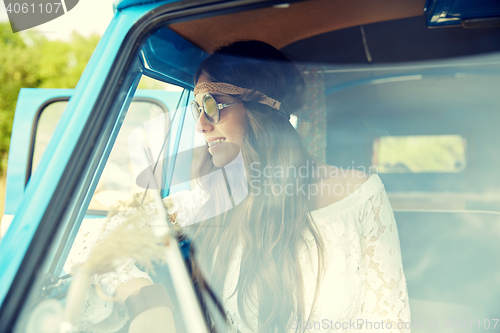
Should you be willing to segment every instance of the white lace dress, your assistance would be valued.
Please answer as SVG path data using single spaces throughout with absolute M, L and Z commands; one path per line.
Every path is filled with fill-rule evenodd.
M 383 185 L 378 175 L 372 175 L 365 183 L 349 196 L 335 203 L 317 210 L 311 211 L 311 215 L 319 229 L 325 243 L 326 252 L 324 277 L 321 283 L 315 306 L 311 311 L 315 294 L 317 273 L 317 255 L 312 235 L 306 235 L 310 251 L 302 248 L 299 256 L 305 288 L 305 307 L 310 312 L 306 314 L 307 321 L 292 320 L 285 331 L 292 332 L 297 328 L 309 332 L 410 332 L 410 313 L 406 283 L 402 265 L 399 238 L 393 212 Z M 94 332 L 113 332 L 123 327 L 128 319 L 125 309 L 120 305 L 101 300 L 98 296 L 91 294 L 87 301 L 86 308 L 82 321 L 82 330 Z M 234 331 L 244 333 L 257 331 L 257 316 L 249 316 L 251 327 L 245 325 L 238 314 L 237 294 L 233 292 L 237 284 L 242 248 L 236 249 L 234 259 L 230 265 L 224 286 L 223 303 Z M 100 284 L 104 292 L 112 296 L 118 285 L 134 278 L 150 278 L 135 267 L 133 260 L 128 260 L 115 272 L 94 277 L 93 283 Z M 82 225 L 67 263 L 67 269 L 85 260 L 88 250 L 96 240 L 87 238 L 94 233 Z M 174 196 L 174 202 L 178 212 L 177 221 L 181 224 L 190 222 L 193 204 L 199 205 L 202 201 L 183 195 Z M 108 227 L 113 229 L 113 224 L 120 223 L 120 214 L 112 222 Z M 92 229 L 96 228 L 94 219 Z M 250 309 L 254 314 L 257 309 Z

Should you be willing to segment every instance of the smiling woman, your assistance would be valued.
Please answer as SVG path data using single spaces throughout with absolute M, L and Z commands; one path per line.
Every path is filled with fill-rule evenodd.
M 246 112 L 241 100 L 234 101 L 234 98 L 229 95 L 217 93 L 217 88 L 210 88 L 209 84 L 202 85 L 206 82 L 210 82 L 210 78 L 206 75 L 202 73 L 198 79 L 198 83 L 195 89 L 195 94 L 196 98 L 203 107 L 203 113 L 199 112 L 195 114 L 196 130 L 204 135 L 208 145 L 208 151 L 212 155 L 214 166 L 221 167 L 227 164 L 237 156 L 243 143 L 243 136 L 245 131 L 246 117 Z M 209 91 L 215 92 L 212 97 Z
M 375 175 L 369 178 L 363 172 L 345 171 L 316 161 L 307 153 L 298 134 L 289 121 L 289 115 L 302 106 L 305 85 L 300 73 L 291 61 L 269 44 L 256 41 L 242 41 L 223 46 L 201 64 L 195 76 L 195 99 L 193 109 L 196 130 L 205 137 L 207 144 L 199 163 L 198 176 L 199 185 L 195 190 L 170 195 L 167 199 L 176 224 L 192 237 L 192 246 L 198 254 L 191 255 L 191 269 L 194 281 L 206 281 L 213 295 L 220 301 L 219 314 L 210 311 L 210 301 L 203 302 L 209 326 L 214 330 L 220 330 L 223 324 L 238 332 L 286 332 L 304 328 L 298 324 L 327 318 L 332 322 L 346 322 L 359 320 L 384 321 L 396 327 L 397 323 L 410 321 L 408 298 L 402 265 L 397 231 L 392 211 L 380 179 Z M 115 300 L 134 300 L 133 294 L 151 284 L 151 280 L 144 276 L 129 261 L 129 269 L 120 268 L 118 280 L 126 282 L 116 286 Z M 154 321 L 154 316 L 146 303 L 139 301 L 142 317 L 132 320 L 131 331 L 141 327 L 135 320 Z M 235 204 L 234 199 L 243 191 L 247 179 L 255 190 Z M 105 291 L 110 289 L 107 273 L 95 279 Z M 292 173 L 268 173 L 269 169 L 301 170 L 302 177 Z M 229 190 L 232 208 L 228 210 L 221 205 Z M 206 177 L 222 170 L 224 177 Z M 130 213 L 113 218 L 118 223 Z M 243 174 L 233 167 L 239 164 L 243 166 Z M 334 193 L 326 192 L 325 186 L 334 188 Z M 365 324 L 357 324 L 356 329 L 366 329 Z M 297 187 L 298 191 L 290 191 L 290 186 Z M 286 189 L 277 193 L 276 188 Z

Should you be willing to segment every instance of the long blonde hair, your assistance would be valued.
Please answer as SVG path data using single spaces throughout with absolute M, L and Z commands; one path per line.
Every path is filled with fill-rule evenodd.
M 305 236 L 308 231 L 313 236 L 318 254 L 318 271 L 315 300 L 317 296 L 324 265 L 324 246 L 318 230 L 309 212 L 311 208 L 308 198 L 300 190 L 289 196 L 283 189 L 288 185 L 295 189 L 306 186 L 315 180 L 310 177 L 295 177 L 295 173 L 270 174 L 263 171 L 266 166 L 274 170 L 299 170 L 307 167 L 309 176 L 314 161 L 303 145 L 300 137 L 287 118 L 269 106 L 258 103 L 249 96 L 235 96 L 242 99 L 246 112 L 246 126 L 241 150 L 248 178 L 252 180 L 252 189 L 261 189 L 260 194 L 252 193 L 233 209 L 196 225 L 193 240 L 197 255 L 194 261 L 207 267 L 192 267 L 195 280 L 203 272 L 217 295 L 221 295 L 229 264 L 238 245 L 243 247 L 239 277 L 236 288 L 238 309 L 241 319 L 249 326 L 247 306 L 252 303 L 258 308 L 258 332 L 279 332 L 286 331 L 291 319 L 304 320 L 307 309 L 305 309 L 304 284 L 298 257 L 301 245 L 306 245 Z M 270 45 L 255 41 L 240 41 L 220 48 L 200 65 L 195 80 L 203 73 L 215 82 L 224 82 L 263 93 L 281 102 L 284 110 L 290 114 L 302 107 L 305 83 L 299 71 L 287 57 Z M 207 149 L 199 171 L 200 175 L 209 173 L 215 169 Z M 226 186 L 223 184 L 201 183 L 202 187 Z M 264 183 L 268 190 L 275 188 L 282 189 L 281 193 L 265 191 Z M 223 193 L 212 188 L 210 193 Z M 251 175 L 249 170 L 257 171 Z

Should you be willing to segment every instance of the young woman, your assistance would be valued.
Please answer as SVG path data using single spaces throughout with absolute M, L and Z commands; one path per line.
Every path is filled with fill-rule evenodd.
M 199 186 L 194 192 L 205 199 L 191 200 L 174 196 L 168 198 L 178 209 L 176 221 L 191 235 L 196 253 L 193 269 L 195 281 L 203 276 L 223 305 L 231 329 L 237 332 L 290 332 L 317 329 L 328 331 L 356 331 L 383 328 L 388 332 L 409 331 L 404 324 L 411 321 L 406 284 L 402 266 L 398 234 L 392 210 L 380 178 L 375 174 L 370 177 L 356 170 L 344 170 L 315 161 L 305 149 L 298 134 L 289 121 L 289 116 L 303 106 L 305 83 L 299 71 L 287 57 L 270 45 L 256 41 L 239 41 L 220 48 L 200 65 L 195 77 L 193 111 L 196 121 L 196 130 L 204 135 L 207 145 L 199 170 Z M 115 299 L 122 303 L 150 284 L 152 280 L 138 272 L 115 283 Z M 236 179 L 241 186 L 230 186 L 231 207 L 214 212 L 228 195 L 227 180 Z M 224 178 L 206 177 L 221 168 L 225 170 Z M 186 207 L 186 202 L 199 202 L 199 207 Z M 242 165 L 244 172 L 234 171 L 233 165 Z M 141 325 L 136 320 L 130 327 L 140 329 Z M 236 193 L 247 194 L 235 202 Z

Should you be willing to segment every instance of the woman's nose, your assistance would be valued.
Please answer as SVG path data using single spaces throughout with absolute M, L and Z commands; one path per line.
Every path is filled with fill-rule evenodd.
M 209 122 L 204 113 L 202 113 L 198 119 L 198 120 L 195 126 L 195 130 L 200 133 L 204 133 L 209 132 L 213 130 L 213 124 Z

